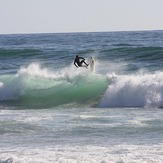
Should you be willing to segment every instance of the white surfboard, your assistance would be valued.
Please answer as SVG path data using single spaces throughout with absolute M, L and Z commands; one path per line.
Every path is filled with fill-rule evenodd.
M 90 72 L 93 72 L 95 68 L 95 62 L 93 57 L 91 57 L 89 63 L 90 68 Z

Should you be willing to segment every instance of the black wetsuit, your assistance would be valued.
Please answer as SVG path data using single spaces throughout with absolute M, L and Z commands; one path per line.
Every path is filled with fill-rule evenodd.
M 77 55 L 74 61 L 74 64 L 77 68 L 78 66 L 81 67 L 84 62 L 88 67 L 88 64 L 86 63 L 84 58 L 83 57 L 79 57 Z M 80 62 L 80 60 L 81 60 L 81 61 Z M 77 64 L 77 65 L 76 66 L 76 64 Z

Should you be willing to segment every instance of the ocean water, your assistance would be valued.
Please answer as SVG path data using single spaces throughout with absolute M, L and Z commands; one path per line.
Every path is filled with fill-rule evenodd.
M 54 162 L 65 163 L 138 163 L 163 163 L 163 113 L 162 109 L 163 105 L 163 31 L 141 31 L 139 32 L 111 32 L 89 33 L 38 34 L 16 35 L 0 35 L 0 163 L 50 163 Z M 89 67 L 76 68 L 73 63 L 74 58 L 77 54 L 85 58 L 88 64 L 92 56 L 95 62 L 95 68 L 92 73 Z

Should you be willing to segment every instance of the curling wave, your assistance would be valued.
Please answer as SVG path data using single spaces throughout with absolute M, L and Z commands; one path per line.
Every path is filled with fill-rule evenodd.
M 16 75 L 1 76 L 0 81 L 1 81 L 0 86 L 0 102 L 5 105 L 10 105 L 22 108 L 47 108 L 57 106 L 70 105 L 85 106 L 83 105 L 89 106 L 93 106 L 97 104 L 108 85 L 108 81 L 106 77 L 99 75 L 91 74 L 84 68 L 79 71 L 75 71 L 75 69 L 70 66 L 69 68 L 65 69 L 55 72 L 51 70 L 51 71 L 46 68 L 42 68 L 39 64 L 35 63 L 31 63 L 28 67 L 23 67 L 18 71 Z

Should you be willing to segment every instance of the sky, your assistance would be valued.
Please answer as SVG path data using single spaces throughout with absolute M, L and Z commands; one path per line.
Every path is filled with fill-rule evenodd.
M 163 30 L 163 0 L 0 0 L 0 34 L 11 34 L 34 33 L 54 33 L 77 32 L 90 32 L 113 31 L 128 31 L 151 30 Z

